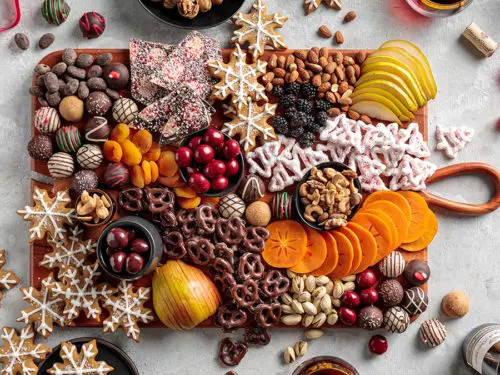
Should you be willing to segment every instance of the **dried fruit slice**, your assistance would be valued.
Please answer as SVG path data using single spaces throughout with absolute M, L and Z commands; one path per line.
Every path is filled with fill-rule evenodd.
M 366 208 L 358 212 L 361 212 L 375 215 L 385 223 L 389 229 L 391 234 L 391 243 L 384 257 L 391 251 L 395 249 L 400 243 L 398 232 L 396 228 L 395 224 L 389 215 L 382 211 L 377 209 Z
M 396 193 L 399 194 L 407 200 L 410 206 L 411 210 L 411 218 L 408 230 L 407 236 L 403 239 L 403 243 L 408 243 L 413 242 L 420 238 L 425 228 L 425 221 L 427 214 L 428 206 L 425 200 L 418 193 L 410 191 L 400 191 Z
M 327 255 L 322 265 L 318 268 L 311 272 L 312 275 L 317 277 L 330 274 L 334 270 L 338 263 L 339 257 L 337 248 L 337 244 L 333 236 L 328 232 L 321 232 L 322 237 L 325 241 L 327 249 Z
M 180 182 L 180 175 L 178 174 L 173 175 L 175 176 L 169 177 L 161 176 L 161 174 L 158 178 L 158 181 L 163 185 L 167 187 L 173 187 L 184 186 L 184 184 L 181 180 Z
M 176 196 L 181 197 L 188 198 L 192 198 L 196 197 L 197 194 L 189 187 L 188 186 L 184 186 L 184 187 L 175 188 L 173 189 Z
M 387 190 L 381 190 L 373 193 L 367 196 L 363 202 L 363 206 L 367 205 L 372 202 L 381 200 L 388 201 L 395 204 L 401 209 L 405 216 L 408 222 L 411 220 L 411 208 L 407 200 L 400 195 L 396 192 L 391 191 Z
M 382 219 L 373 214 L 364 212 L 358 212 L 351 221 L 352 222 L 360 225 L 367 230 L 374 236 L 377 246 L 377 254 L 374 261 L 371 265 L 375 264 L 377 262 L 384 257 L 384 254 L 389 253 L 392 243 L 392 238 L 391 231 L 389 225 L 385 223 Z
M 366 205 L 367 209 L 374 209 L 379 210 L 388 215 L 394 224 L 398 234 L 398 243 L 393 247 L 395 248 L 399 247 L 404 239 L 407 235 L 409 224 L 409 222 L 400 208 L 396 205 L 388 201 L 374 201 L 370 202 Z
M 178 166 L 175 160 L 175 156 L 174 152 L 170 151 L 165 151 L 161 153 L 160 157 L 157 162 L 159 169 L 160 175 L 167 177 L 172 177 L 178 173 Z
M 337 266 L 332 273 L 328 275 L 332 279 L 339 279 L 348 276 L 352 266 L 352 262 L 354 257 L 354 253 L 353 248 L 349 240 L 346 236 L 341 233 L 336 231 L 332 231 L 331 234 L 335 239 L 337 243 L 337 247 L 339 255 L 339 258 Z
M 303 274 L 311 272 L 321 266 L 324 262 L 326 258 L 327 254 L 327 249 L 325 241 L 319 232 L 309 227 L 304 226 L 307 236 L 306 252 L 300 262 L 294 266 L 289 269 L 294 272 Z
M 266 243 L 266 245 L 262 255 L 265 261 L 271 266 L 278 268 L 285 268 L 292 267 L 299 263 L 304 256 L 307 250 L 307 234 L 303 227 L 295 221 L 288 220 L 276 221 L 267 226 L 270 236 Z
M 362 259 L 357 269 L 352 273 L 358 273 L 364 271 L 368 267 L 373 264 L 374 264 L 377 253 L 377 243 L 374 236 L 367 230 L 360 225 L 352 222 L 348 222 L 347 228 L 351 230 L 358 238 L 360 245 L 362 253 Z
M 337 231 L 345 235 L 350 242 L 353 248 L 353 259 L 351 268 L 348 274 L 354 274 L 360 265 L 363 257 L 360 241 L 359 239 L 353 231 L 347 227 L 344 226 L 337 229 Z
M 438 229 L 438 222 L 437 218 L 433 212 L 429 209 L 427 214 L 426 221 L 425 229 L 420 238 L 413 242 L 407 243 L 403 243 L 400 247 L 405 250 L 414 252 L 422 250 L 426 248 L 432 241 L 437 233 Z
M 201 202 L 201 198 L 200 197 L 188 198 L 177 197 L 177 201 L 180 207 L 184 209 L 193 209 L 199 206 Z

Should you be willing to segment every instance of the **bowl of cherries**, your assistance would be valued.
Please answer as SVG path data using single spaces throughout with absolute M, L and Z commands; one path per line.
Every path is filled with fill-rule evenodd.
M 242 179 L 244 172 L 244 159 L 240 149 L 239 143 L 215 128 L 208 128 L 185 138 L 176 152 L 175 157 L 176 161 L 179 166 L 180 174 L 182 178 L 192 190 L 199 194 L 212 197 L 223 196 L 236 189 Z
M 135 280 L 150 273 L 157 267 L 162 255 L 162 242 L 160 234 L 154 225 L 150 222 L 142 218 L 135 216 L 126 216 L 110 224 L 104 229 L 99 238 L 97 244 L 97 256 L 100 266 L 104 269 L 107 274 L 113 278 L 121 280 Z

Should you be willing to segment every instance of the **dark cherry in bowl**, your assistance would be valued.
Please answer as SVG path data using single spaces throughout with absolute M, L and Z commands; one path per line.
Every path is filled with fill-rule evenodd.
M 295 192 L 294 197 L 295 211 L 301 222 L 315 230 L 322 231 L 327 230 L 322 226 L 316 223 L 310 222 L 304 218 L 303 214 L 306 206 L 302 203 L 301 198 L 299 192 L 301 185 L 307 181 L 311 173 L 310 169 L 302 178 L 298 183 Z M 348 166 L 342 163 L 336 162 L 327 162 L 319 164 L 315 167 L 319 169 L 328 168 L 332 168 L 339 172 L 347 170 L 352 170 Z M 349 221 L 354 215 L 362 204 L 360 203 L 352 209 L 351 215 L 348 218 Z M 354 181 L 355 186 L 361 194 L 361 183 L 357 177 Z

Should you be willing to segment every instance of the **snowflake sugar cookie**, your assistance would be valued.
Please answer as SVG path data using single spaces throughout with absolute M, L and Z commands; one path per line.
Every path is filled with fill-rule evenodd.
M 470 128 L 466 127 L 442 128 L 438 125 L 436 128 L 436 136 L 437 142 L 436 149 L 439 150 L 444 151 L 449 158 L 455 158 L 460 151 L 465 147 L 467 143 L 471 142 L 474 134 L 474 130 Z
M 22 329 L 19 336 L 14 328 L 3 327 L 1 333 L 1 338 L 4 342 L 4 346 L 0 347 L 0 362 L 3 363 L 2 375 L 36 375 L 38 372 L 38 368 L 34 361 L 45 359 L 46 355 L 52 351 L 43 344 L 34 344 L 34 333 L 31 327 L 27 326 Z
M 249 43 L 249 50 L 251 51 L 254 61 L 264 53 L 265 46 L 269 45 L 276 49 L 287 49 L 282 36 L 275 31 L 276 28 L 282 28 L 288 17 L 276 13 L 272 14 L 267 14 L 267 5 L 261 0 L 257 0 L 252 7 L 250 14 L 239 12 L 233 17 L 233 21 L 239 29 L 234 32 L 234 36 L 231 38 L 230 43 L 237 43 L 241 45 L 245 43 Z
M 9 271 L 1 269 L 5 264 L 6 263 L 5 254 L 5 250 L 0 250 L 0 288 L 7 290 L 8 290 L 19 284 L 20 280 L 14 272 Z M 0 292 L 0 302 L 2 299 L 2 295 Z
M 55 197 L 51 198 L 46 190 L 35 187 L 33 198 L 35 205 L 34 207 L 27 206 L 22 210 L 16 211 L 24 220 L 33 222 L 30 229 L 30 242 L 37 240 L 43 239 L 48 232 L 52 238 L 63 239 L 66 231 L 64 225 L 73 225 L 73 219 L 76 219 L 75 209 L 65 207 L 72 202 L 67 191 L 58 191 Z
M 98 351 L 96 340 L 95 339 L 87 343 L 83 344 L 79 354 L 77 347 L 70 343 L 62 342 L 59 354 L 64 363 L 55 363 L 53 367 L 47 370 L 48 373 L 54 375 L 105 375 L 114 370 L 115 369 L 103 361 L 95 361 Z
M 207 66 L 212 76 L 220 81 L 213 87 L 212 94 L 212 99 L 221 100 L 231 97 L 231 104 L 238 109 L 240 109 L 247 104 L 249 96 L 254 101 L 265 100 L 267 103 L 268 99 L 266 95 L 264 86 L 258 82 L 258 79 L 266 73 L 266 69 L 267 63 L 262 61 L 258 60 L 253 64 L 246 64 L 246 53 L 242 51 L 238 43 L 235 50 L 232 53 L 228 64 L 223 63 L 221 60 L 210 61 Z
M 322 1 L 329 7 L 334 9 L 341 10 L 342 8 L 341 4 L 341 0 L 304 0 L 304 6 L 306 13 L 306 15 L 308 15 L 318 9 L 318 8 Z
M 63 314 L 64 302 L 62 298 L 54 297 L 51 290 L 55 282 L 51 274 L 42 280 L 42 288 L 38 290 L 32 286 L 28 288 L 20 288 L 23 295 L 23 299 L 32 306 L 21 311 L 21 316 L 16 320 L 29 324 L 35 323 L 37 332 L 46 338 L 53 332 L 53 326 L 54 322 L 63 327 L 67 325 L 67 321 Z
M 151 291 L 150 288 L 138 288 L 135 292 L 133 284 L 122 281 L 118 286 L 118 292 L 108 298 L 104 303 L 104 307 L 109 311 L 110 315 L 103 323 L 103 332 L 115 332 L 120 327 L 124 328 L 128 337 L 133 339 L 138 343 L 140 339 L 140 329 L 138 325 L 139 322 L 148 323 L 153 320 L 152 310 L 143 306 L 150 298 Z

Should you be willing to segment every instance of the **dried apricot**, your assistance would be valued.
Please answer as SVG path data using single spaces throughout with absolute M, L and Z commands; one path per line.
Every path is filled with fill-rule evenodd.
M 179 182 L 180 177 L 179 175 L 175 175 L 171 177 L 161 176 L 161 174 L 158 178 L 158 182 L 167 187 L 175 187 Z
M 135 187 L 143 189 L 145 185 L 145 180 L 143 171 L 141 167 L 137 165 L 133 167 L 132 167 L 130 175 L 131 182 Z
M 176 196 L 186 198 L 192 198 L 196 197 L 197 194 L 191 188 L 187 186 L 184 187 L 174 188 L 174 192 Z
M 143 171 L 144 177 L 144 183 L 146 186 L 150 184 L 152 179 L 151 168 L 149 161 L 143 160 L 141 164 L 141 167 Z
M 202 198 L 201 203 L 209 205 L 215 208 L 218 208 L 219 206 L 220 198 L 218 197 L 212 197 L 202 196 Z
M 147 152 L 143 155 L 143 159 L 145 160 L 152 161 L 157 161 L 160 157 L 161 153 L 161 149 L 159 145 L 155 142 L 152 142 L 152 144 L 148 152 Z
M 159 172 L 162 176 L 171 177 L 175 175 L 178 171 L 178 166 L 175 160 L 175 155 L 173 151 L 165 151 L 161 153 L 160 157 L 157 162 L 159 168 Z
M 143 129 L 135 133 L 131 139 L 133 143 L 134 143 L 141 153 L 142 154 L 143 154 L 147 153 L 150 149 L 152 145 L 152 135 L 148 130 L 144 129 Z
M 158 180 L 159 174 L 158 166 L 157 165 L 155 161 L 150 161 L 149 164 L 150 164 L 151 172 L 151 182 L 154 183 Z
M 186 198 L 178 197 L 177 200 L 178 203 L 181 208 L 186 209 L 193 209 L 199 206 L 201 202 L 201 198 L 197 196 L 198 197 L 192 198 Z
M 142 155 L 139 150 L 132 141 L 126 139 L 121 145 L 123 152 L 123 156 L 121 161 L 125 164 L 129 166 L 136 166 L 140 164 L 142 160 Z
M 120 162 L 122 158 L 123 154 L 123 151 L 121 146 L 118 142 L 110 140 L 109 140 L 104 143 L 103 148 L 103 152 L 105 159 L 111 162 Z
M 171 151 L 175 153 L 177 149 L 177 147 L 176 146 L 168 145 L 165 145 L 161 146 L 161 152 L 167 151 Z
M 123 123 L 121 123 L 116 126 L 113 129 L 110 135 L 110 139 L 117 142 L 121 144 L 122 143 L 130 136 L 130 129 L 128 125 Z

